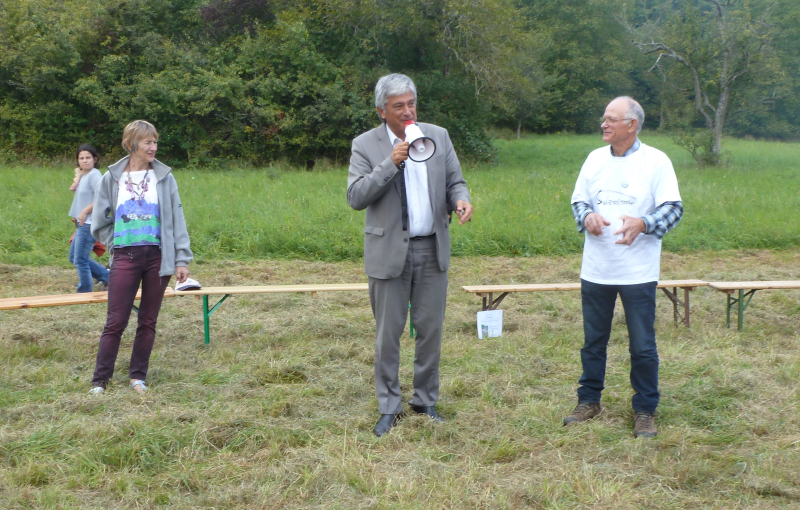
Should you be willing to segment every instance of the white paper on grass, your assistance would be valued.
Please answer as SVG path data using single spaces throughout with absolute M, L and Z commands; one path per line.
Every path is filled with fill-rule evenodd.
M 477 312 L 477 327 L 479 340 L 480 339 L 495 337 L 500 337 L 502 333 L 502 320 L 503 310 L 490 310 L 486 311 Z

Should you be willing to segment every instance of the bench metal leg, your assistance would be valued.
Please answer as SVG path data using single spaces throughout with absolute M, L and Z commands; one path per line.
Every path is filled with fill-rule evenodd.
M 688 329 L 690 326 L 690 302 L 689 298 L 690 288 L 684 287 L 684 299 L 682 300 L 678 298 L 678 287 L 673 287 L 672 293 L 666 288 L 662 288 L 666 296 L 669 298 L 673 305 L 673 314 L 674 322 L 676 327 L 680 324 L 684 324 Z M 683 313 L 680 312 L 682 308 Z
M 496 310 L 499 305 L 502 301 L 510 292 L 504 292 L 495 300 L 493 300 L 493 293 L 488 293 L 488 300 L 486 295 L 483 296 L 483 304 L 482 311 Z
M 203 295 L 203 311 L 204 325 L 205 343 L 206 345 L 210 344 L 210 315 L 231 295 L 226 294 L 209 310 L 209 302 L 208 295 Z
M 408 306 L 409 310 L 409 320 L 410 338 L 414 338 L 415 336 L 415 332 L 413 324 L 413 319 L 411 313 L 411 305 L 410 301 Z
M 732 294 L 727 295 L 726 326 L 730 329 L 730 320 L 731 310 L 735 304 L 737 305 L 738 317 L 738 332 L 744 331 L 743 330 L 744 313 L 751 301 L 755 293 L 759 289 L 754 289 L 747 292 L 742 289 L 738 289 L 738 298 L 734 298 Z

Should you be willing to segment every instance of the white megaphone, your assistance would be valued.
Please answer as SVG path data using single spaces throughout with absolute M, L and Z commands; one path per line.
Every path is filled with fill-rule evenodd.
M 423 162 L 428 160 L 434 155 L 436 147 L 434 141 L 430 138 L 425 136 L 414 121 L 410 120 L 404 123 L 406 140 L 410 143 L 408 153 L 411 160 L 417 162 Z

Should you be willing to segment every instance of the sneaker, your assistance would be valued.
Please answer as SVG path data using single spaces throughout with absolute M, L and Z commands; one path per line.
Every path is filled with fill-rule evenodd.
M 580 403 L 580 401 L 570 415 L 564 418 L 564 426 L 567 426 L 571 424 L 585 421 L 594 418 L 602 412 L 602 408 L 599 403 Z
M 635 412 L 634 434 L 636 438 L 643 437 L 654 437 L 658 434 L 655 420 L 655 414 L 644 412 Z
M 143 380 L 133 380 L 130 384 L 131 389 L 138 393 L 142 394 L 147 392 L 148 389 L 145 384 Z
M 89 395 L 94 396 L 100 396 L 104 394 L 105 390 L 104 388 L 99 386 L 95 386 L 89 391 Z

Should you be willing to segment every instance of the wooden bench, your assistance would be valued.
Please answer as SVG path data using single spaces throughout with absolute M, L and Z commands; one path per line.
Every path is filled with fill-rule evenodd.
M 205 344 L 210 344 L 210 316 L 230 295 L 241 294 L 286 293 L 308 293 L 316 297 L 318 292 L 341 291 L 368 291 L 368 283 L 352 284 L 289 285 L 220 287 L 209 287 L 198 290 L 176 291 L 168 287 L 165 292 L 165 298 L 184 296 L 194 296 L 203 299 L 203 311 Z M 93 292 L 91 293 L 82 293 L 0 299 L 0 310 L 74 305 L 83 304 L 104 303 L 108 301 L 108 292 Z M 213 307 L 209 307 L 209 295 L 219 295 L 223 296 Z M 141 300 L 141 290 L 138 290 L 135 300 Z M 134 305 L 134 310 L 138 310 Z
M 100 292 L 80 293 L 53 295 L 12 298 L 0 299 L 0 310 L 7 310 L 28 308 L 49 307 L 85 304 L 104 303 L 108 301 L 108 292 Z M 174 297 L 176 294 L 174 290 L 168 287 L 165 291 L 164 298 Z M 138 290 L 135 300 L 141 300 L 141 290 Z
M 524 292 L 573 291 L 578 291 L 581 287 L 581 283 L 562 283 L 560 284 L 530 284 L 462 286 L 463 290 L 469 293 L 473 293 L 483 298 L 483 310 L 494 310 L 509 293 Z M 657 288 L 661 288 L 673 304 L 673 316 L 675 325 L 683 324 L 688 328 L 690 324 L 690 307 L 689 292 L 693 291 L 702 286 L 708 286 L 710 283 L 700 280 L 689 279 L 685 280 L 667 280 L 659 281 Z M 678 289 L 683 289 L 684 295 L 682 301 L 678 296 Z M 498 293 L 500 294 L 495 300 L 494 295 Z
M 230 295 L 243 294 L 284 293 L 309 293 L 315 298 L 318 292 L 341 291 L 368 291 L 368 283 L 359 283 L 357 284 L 330 284 L 308 285 L 288 285 L 254 286 L 214 287 L 208 287 L 197 290 L 176 291 L 174 296 L 195 296 L 199 299 L 202 295 L 203 303 L 203 311 L 205 344 L 210 344 L 210 316 Z M 214 305 L 209 308 L 209 295 L 220 295 L 224 296 Z
M 730 329 L 730 318 L 732 306 L 737 305 L 738 311 L 738 331 L 743 331 L 744 313 L 756 291 L 760 290 L 777 289 L 800 289 L 800 281 L 749 281 L 747 282 L 710 282 L 709 286 L 719 291 L 727 294 L 726 325 Z M 733 296 L 738 290 L 738 298 Z

